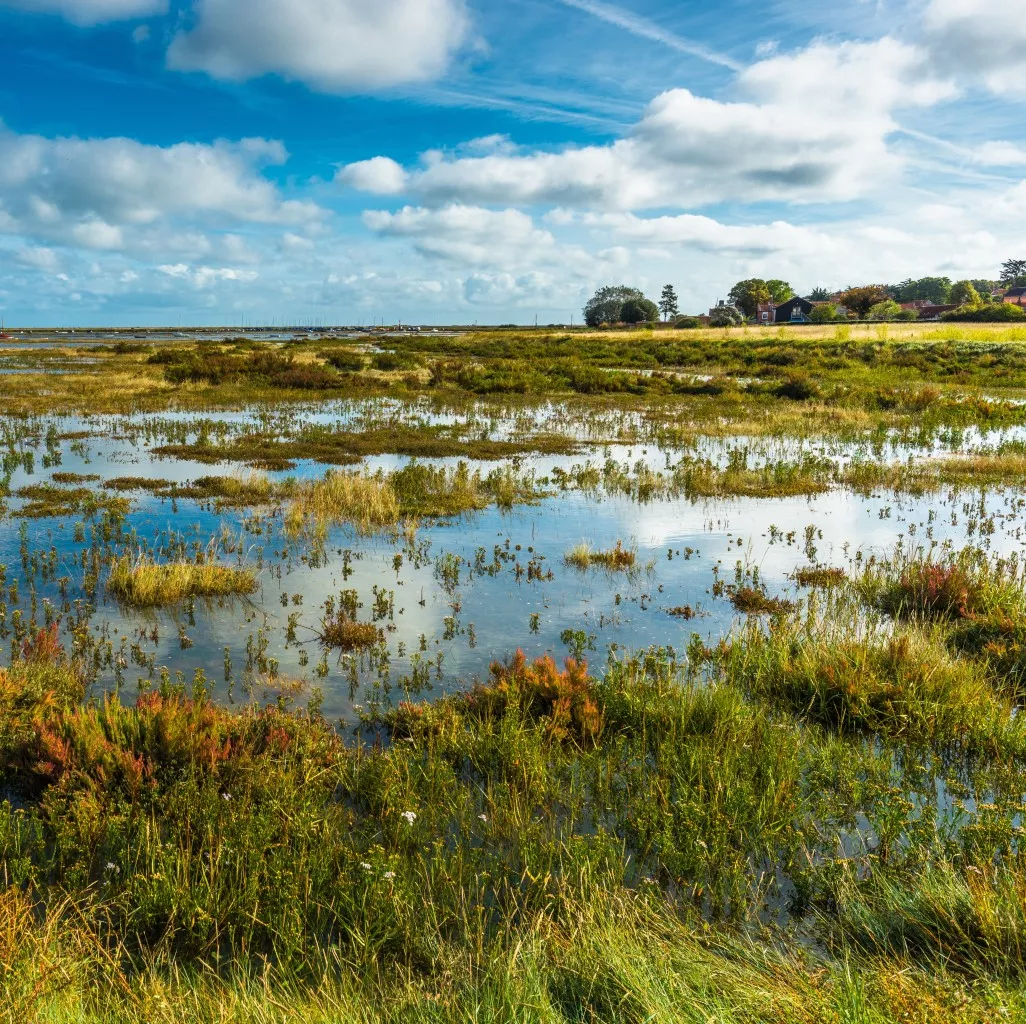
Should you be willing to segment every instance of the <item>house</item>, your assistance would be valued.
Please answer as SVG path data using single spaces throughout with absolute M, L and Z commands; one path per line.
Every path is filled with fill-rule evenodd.
M 757 308 L 757 312 L 755 318 L 757 322 L 765 324 L 775 322 L 775 315 L 776 305 L 772 302 L 768 303 L 760 303 Z
M 796 296 L 788 301 L 776 306 L 774 312 L 772 323 L 809 323 L 811 314 L 814 307 L 814 303 L 804 298 Z
M 949 313 L 954 309 L 958 309 L 958 307 L 951 304 L 940 306 L 935 303 L 926 303 L 925 305 L 916 307 L 920 320 L 940 320 L 942 313 Z
M 1020 306 L 1026 306 L 1026 287 L 1015 287 L 1005 292 L 1002 300 L 1004 303 L 1013 304 Z

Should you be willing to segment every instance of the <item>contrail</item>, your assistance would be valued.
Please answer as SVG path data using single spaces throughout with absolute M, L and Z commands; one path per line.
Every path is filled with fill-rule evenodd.
M 615 6 L 596 0 L 558 0 L 565 5 L 580 10 L 640 37 L 663 44 L 675 50 L 736 71 L 742 70 L 743 65 L 732 59 L 700 44 L 678 36 L 662 28 L 649 20 Z

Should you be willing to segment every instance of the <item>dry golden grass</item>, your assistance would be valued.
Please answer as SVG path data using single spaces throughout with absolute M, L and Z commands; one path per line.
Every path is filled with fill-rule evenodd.
M 251 594 L 259 586 L 252 570 L 231 567 L 213 563 L 198 564 L 183 562 L 159 564 L 143 559 L 137 560 L 125 556 L 113 561 L 107 585 L 109 592 L 122 602 L 137 607 L 156 607 L 176 604 L 190 597 L 213 597 Z
M 397 525 L 400 517 L 400 506 L 398 498 L 390 483 L 380 474 L 374 475 L 364 472 L 337 472 L 330 472 L 321 480 L 305 485 L 299 490 L 286 510 L 285 517 L 285 531 L 293 537 L 307 535 L 322 539 L 332 526 L 346 524 L 353 526 L 359 533 L 368 534 L 380 529 Z
M 636 552 L 632 549 L 624 548 L 622 541 L 618 540 L 612 549 L 605 551 L 595 551 L 587 542 L 583 542 L 571 548 L 564 556 L 564 563 L 569 566 L 584 571 L 594 565 L 601 566 L 611 571 L 625 571 L 633 568 L 636 563 Z

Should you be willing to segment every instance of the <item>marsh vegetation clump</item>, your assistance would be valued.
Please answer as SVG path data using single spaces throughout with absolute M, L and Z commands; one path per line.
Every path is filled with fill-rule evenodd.
M 253 570 L 222 565 L 208 561 L 197 563 L 183 561 L 159 564 L 144 558 L 134 558 L 126 555 L 112 561 L 107 581 L 107 590 L 119 601 L 135 607 L 162 607 L 178 604 L 191 597 L 223 597 L 252 594 L 259 586 Z
M 493 503 L 505 508 L 535 499 L 536 493 L 533 476 L 508 468 L 496 469 L 485 475 L 462 462 L 454 467 L 438 467 L 418 462 L 411 462 L 403 468 L 387 473 L 332 471 L 319 481 L 296 485 L 293 489 L 285 513 L 285 529 L 290 536 L 297 537 L 305 533 L 322 538 L 332 526 L 349 525 L 361 534 L 370 534 L 382 529 L 397 528 L 402 520 L 413 521 L 423 518 L 440 518 L 464 515 L 487 507 Z
M 390 484 L 381 473 L 332 471 L 322 479 L 300 487 L 286 509 L 284 523 L 287 534 L 295 537 L 308 533 L 322 538 L 332 526 L 346 524 L 365 534 L 382 528 L 396 526 L 400 516 L 399 500 Z
M 47 482 L 20 487 L 14 495 L 22 500 L 22 504 L 12 512 L 15 517 L 27 519 L 60 518 L 77 515 L 92 519 L 105 513 L 122 518 L 130 511 L 131 504 L 127 498 L 105 495 L 85 486 L 66 487 Z
M 733 590 L 730 596 L 731 603 L 737 611 L 751 615 L 780 615 L 793 612 L 797 606 L 794 602 L 784 598 L 769 595 L 762 588 L 750 586 L 740 586 Z
M 319 637 L 321 644 L 326 648 L 344 651 L 358 650 L 374 646 L 381 637 L 381 630 L 372 623 L 360 622 L 351 617 L 345 610 L 340 609 L 337 613 L 322 622 Z
M 637 552 L 631 548 L 625 548 L 622 540 L 618 540 L 612 549 L 604 550 L 596 550 L 587 542 L 582 542 L 569 549 L 564 556 L 564 563 L 568 566 L 582 571 L 594 566 L 599 566 L 613 572 L 630 570 L 635 567 L 637 560 Z
M 797 586 L 809 588 L 828 588 L 842 585 L 847 579 L 847 574 L 843 568 L 811 565 L 797 568 L 792 574 L 792 578 Z

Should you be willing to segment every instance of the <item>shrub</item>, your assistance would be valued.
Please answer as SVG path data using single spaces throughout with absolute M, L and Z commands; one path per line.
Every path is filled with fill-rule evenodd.
M 810 315 L 810 320 L 814 323 L 828 323 L 837 321 L 843 319 L 836 304 L 825 302 L 814 307 Z
M 900 305 L 892 300 L 889 299 L 876 303 L 869 309 L 866 318 L 870 320 L 889 320 L 894 319 L 903 312 Z
M 365 362 L 363 354 L 352 350 L 345 349 L 337 351 L 322 353 L 321 358 L 325 359 L 328 364 L 338 370 L 345 372 L 359 372 L 364 368 Z
M 374 369 L 387 372 L 418 369 L 421 364 L 418 358 L 414 355 L 407 353 L 382 352 L 372 355 L 371 364 Z
M 710 316 L 710 325 L 714 327 L 727 327 L 738 326 L 744 323 L 744 315 L 734 306 L 726 305 L 716 307 Z
M 1019 306 L 1010 303 L 996 302 L 980 306 L 964 306 L 941 315 L 941 319 L 945 321 L 964 322 L 1020 322 L 1026 320 L 1026 310 Z
M 819 386 L 812 380 L 804 374 L 792 374 L 775 388 L 774 393 L 777 397 L 788 399 L 794 401 L 805 401 L 820 397 L 821 393 Z

